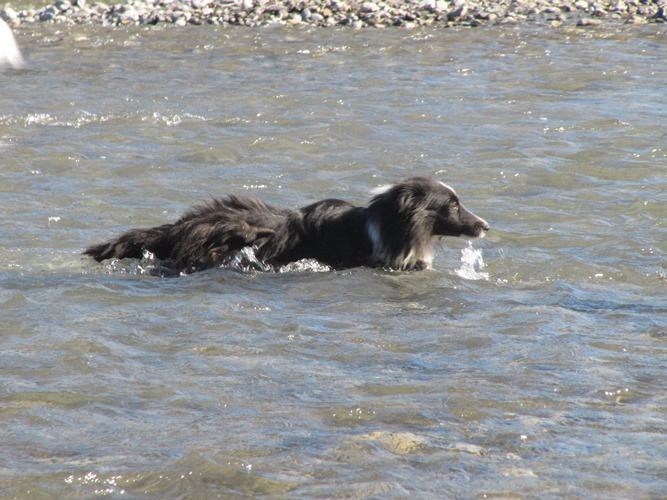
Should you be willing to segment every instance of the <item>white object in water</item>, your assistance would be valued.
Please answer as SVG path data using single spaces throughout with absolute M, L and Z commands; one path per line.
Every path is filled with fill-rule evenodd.
M 12 32 L 10 28 L 4 20 L 0 18 L 0 69 L 9 66 L 15 69 L 21 68 L 25 66 L 25 63 Z
M 483 271 L 486 265 L 483 259 L 482 250 L 474 248 L 470 240 L 467 247 L 461 250 L 461 267 L 455 271 L 455 274 L 467 280 L 489 280 L 489 274 Z

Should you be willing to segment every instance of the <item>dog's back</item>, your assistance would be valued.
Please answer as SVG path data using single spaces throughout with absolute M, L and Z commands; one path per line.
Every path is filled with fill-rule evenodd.
M 144 251 L 148 251 L 163 262 L 165 266 L 185 271 L 195 271 L 224 264 L 235 252 L 247 246 L 257 246 L 261 251 L 261 258 L 269 260 L 280 251 L 281 244 L 276 241 L 285 232 L 290 220 L 296 215 L 295 211 L 276 209 L 254 198 L 236 196 L 232 195 L 224 199 L 215 199 L 194 207 L 174 223 L 146 229 L 133 229 L 110 241 L 90 247 L 83 252 L 99 261 L 111 258 L 141 258 Z

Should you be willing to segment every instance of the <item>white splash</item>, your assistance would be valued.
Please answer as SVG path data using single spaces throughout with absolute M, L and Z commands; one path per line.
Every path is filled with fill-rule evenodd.
M 17 69 L 23 68 L 25 66 L 25 62 L 23 58 L 10 28 L 4 20 L 0 17 L 0 69 L 7 66 Z
M 154 253 L 153 253 L 146 249 L 145 248 L 142 252 L 142 260 L 149 261 L 155 261 L 156 259 Z
M 229 268 L 242 272 L 260 271 L 264 272 L 273 270 L 273 267 L 259 260 L 255 252 L 255 248 L 248 246 L 235 253 L 222 267 Z
M 314 259 L 303 259 L 277 267 L 275 267 L 260 260 L 256 254 L 256 248 L 249 246 L 243 248 L 237 252 L 230 258 L 221 267 L 235 270 L 243 273 L 252 272 L 276 272 L 280 273 L 303 272 L 327 272 L 331 271 L 331 267 Z
M 136 264 L 136 269 L 138 273 L 144 275 L 150 275 L 154 273 L 158 267 L 158 263 L 157 262 L 154 254 L 148 250 L 144 249 L 142 252 L 142 257 L 139 263 Z
M 461 250 L 461 267 L 455 271 L 455 274 L 465 279 L 472 280 L 489 280 L 489 273 L 482 271 L 486 266 L 482 254 L 482 250 L 474 248 L 470 240 L 467 247 Z
M 328 272 L 333 271 L 331 267 L 316 260 L 316 259 L 306 258 L 280 266 L 278 270 L 279 273 L 306 272 Z

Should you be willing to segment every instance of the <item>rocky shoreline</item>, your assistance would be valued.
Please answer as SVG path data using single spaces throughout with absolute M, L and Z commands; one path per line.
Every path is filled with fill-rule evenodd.
M 530 22 L 557 27 L 563 25 L 594 26 L 607 22 L 641 24 L 653 22 L 667 22 L 667 0 L 380 0 L 131 0 L 112 2 L 84 0 L 59 0 L 42 8 L 17 8 L 8 3 L 0 9 L 0 16 L 12 26 L 42 22 L 72 24 L 91 24 L 114 26 L 170 24 L 182 26 L 207 24 L 255 26 L 280 25 L 347 26 L 356 28 L 397 26 L 408 27 L 430 26 L 476 26 L 490 24 L 512 24 Z

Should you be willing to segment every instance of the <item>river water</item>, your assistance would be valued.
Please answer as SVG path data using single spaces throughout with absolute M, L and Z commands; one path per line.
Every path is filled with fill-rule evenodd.
M 615 27 L 592 31 L 515 27 L 434 30 L 258 29 L 201 27 L 115 30 L 102 28 L 37 26 L 17 32 L 29 68 L 0 75 L 0 496 L 24 498 L 88 498 L 100 495 L 130 498 L 286 497 L 659 498 L 667 491 L 667 105 L 665 97 L 667 39 L 664 27 Z M 150 262 L 93 262 L 80 256 L 82 248 L 132 227 L 156 225 L 175 219 L 195 201 L 229 193 L 254 194 L 275 205 L 294 207 L 332 196 L 363 204 L 372 188 L 414 174 L 431 175 L 455 187 L 468 207 L 489 221 L 493 229 L 484 240 L 446 239 L 439 247 L 432 270 L 402 274 L 369 269 L 327 272 L 311 262 L 278 272 L 216 269 L 183 277 L 159 278 L 145 272 Z

